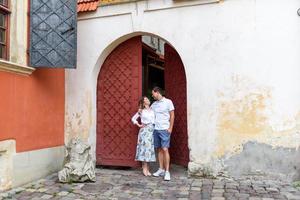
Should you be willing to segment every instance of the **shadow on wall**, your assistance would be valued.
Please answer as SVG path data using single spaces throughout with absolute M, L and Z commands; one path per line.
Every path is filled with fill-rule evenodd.
M 278 178 L 290 181 L 299 180 L 300 176 L 300 171 L 299 173 L 300 165 L 300 150 L 293 148 L 285 148 L 281 147 L 275 148 L 269 145 L 261 143 L 253 142 L 249 142 L 245 144 L 244 143 L 242 152 L 238 155 L 236 155 L 225 161 L 225 170 L 229 172 L 232 176 L 239 177 L 237 176 L 258 175 L 264 177 L 274 178 Z

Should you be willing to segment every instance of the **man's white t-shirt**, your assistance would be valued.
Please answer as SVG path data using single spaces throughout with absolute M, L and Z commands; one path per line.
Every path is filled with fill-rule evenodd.
M 158 100 L 154 102 L 151 106 L 155 114 L 155 130 L 166 130 L 169 128 L 170 124 L 170 114 L 169 112 L 174 110 L 174 106 L 171 100 L 164 97 L 160 100 Z

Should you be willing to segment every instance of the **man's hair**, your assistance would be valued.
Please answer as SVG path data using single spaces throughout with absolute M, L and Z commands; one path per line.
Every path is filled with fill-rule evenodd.
M 153 88 L 152 91 L 160 93 L 162 96 L 163 94 L 163 92 L 161 88 L 157 86 Z

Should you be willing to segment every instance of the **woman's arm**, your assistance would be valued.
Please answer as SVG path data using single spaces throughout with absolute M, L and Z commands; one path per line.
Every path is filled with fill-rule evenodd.
M 141 114 L 138 112 L 132 117 L 131 121 L 134 122 L 132 123 L 138 126 L 139 128 L 143 128 L 144 126 L 143 125 L 138 123 L 137 119 L 139 118 Z
M 140 116 L 139 112 L 137 112 L 131 119 L 132 123 L 136 125 L 138 125 L 138 121 L 137 120 Z

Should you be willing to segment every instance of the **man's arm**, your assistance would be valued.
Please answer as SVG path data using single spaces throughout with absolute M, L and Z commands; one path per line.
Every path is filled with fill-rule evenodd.
M 174 110 L 173 110 L 169 112 L 170 114 L 170 125 L 168 131 L 170 133 L 172 133 L 172 131 L 174 123 L 175 115 Z

